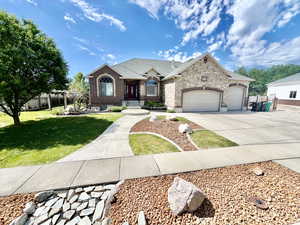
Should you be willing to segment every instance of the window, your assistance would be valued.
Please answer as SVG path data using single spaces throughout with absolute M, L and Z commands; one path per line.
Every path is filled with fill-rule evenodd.
M 296 98 L 297 94 L 297 91 L 290 91 L 289 99 L 290 98 Z
M 149 80 L 146 82 L 146 86 L 147 96 L 157 96 L 158 92 L 158 88 L 157 81 L 153 80 Z
M 105 76 L 106 77 L 102 77 L 99 82 L 100 82 L 100 95 L 103 96 L 113 96 L 113 82 L 112 78 Z

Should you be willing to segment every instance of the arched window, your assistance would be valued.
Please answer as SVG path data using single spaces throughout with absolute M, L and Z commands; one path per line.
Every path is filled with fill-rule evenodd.
M 114 94 L 113 80 L 112 78 L 108 76 L 103 76 L 105 77 L 101 77 L 99 81 L 100 82 L 100 86 L 99 84 L 100 91 L 99 92 L 101 96 L 113 96 Z
M 157 96 L 158 94 L 158 84 L 156 80 L 148 80 L 146 83 L 146 88 L 147 96 Z

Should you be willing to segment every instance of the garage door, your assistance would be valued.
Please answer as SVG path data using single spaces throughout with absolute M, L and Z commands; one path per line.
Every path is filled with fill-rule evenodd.
M 220 92 L 213 91 L 209 90 L 194 90 L 196 91 L 191 91 L 183 93 L 183 111 L 187 112 L 208 111 L 217 111 L 219 110 Z
M 227 105 L 228 106 L 228 110 L 241 110 L 242 108 L 243 96 L 244 88 L 240 86 L 231 86 L 233 87 L 228 87 L 230 88 L 226 91 L 225 92 L 224 97 L 224 101 Z

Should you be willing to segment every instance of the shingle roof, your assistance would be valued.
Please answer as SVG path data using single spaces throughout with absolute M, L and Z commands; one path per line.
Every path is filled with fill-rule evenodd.
M 175 69 L 181 64 L 180 62 L 163 60 L 144 59 L 138 58 L 135 58 L 128 60 L 119 64 L 117 64 L 111 67 L 111 68 L 117 72 L 125 78 L 131 79 L 135 79 L 144 78 L 145 73 L 153 69 L 159 73 L 160 75 L 164 77 L 168 75 L 171 71 Z
M 152 69 L 159 73 L 159 76 L 163 77 L 165 80 L 178 75 L 190 66 L 192 65 L 205 56 L 209 56 L 214 59 L 210 54 L 207 53 L 197 57 L 189 60 L 183 63 L 176 61 L 160 60 L 150 59 L 134 58 L 112 66 L 110 66 L 113 70 L 120 74 L 124 79 L 146 79 L 146 73 Z M 226 70 L 216 61 L 220 68 L 224 70 L 224 71 L 229 77 L 229 79 L 244 81 L 255 81 L 248 77 L 231 72 Z
M 296 73 L 296 74 L 280 79 L 267 84 L 269 86 L 271 86 L 281 84 L 287 83 L 300 81 L 300 73 Z

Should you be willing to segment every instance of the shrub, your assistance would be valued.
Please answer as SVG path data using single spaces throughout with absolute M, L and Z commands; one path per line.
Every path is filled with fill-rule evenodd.
M 167 113 L 175 113 L 176 111 L 172 109 L 167 109 Z
M 150 101 L 146 101 L 144 104 L 144 106 L 151 107 L 164 107 L 164 104 L 160 102 Z
M 122 106 L 113 106 L 109 108 L 108 111 L 113 112 L 121 112 L 123 110 L 127 108 L 128 107 Z

